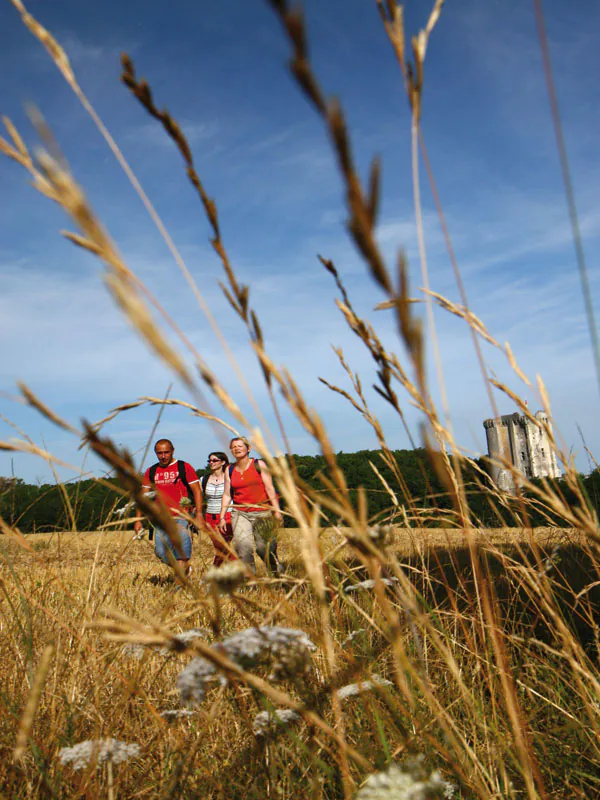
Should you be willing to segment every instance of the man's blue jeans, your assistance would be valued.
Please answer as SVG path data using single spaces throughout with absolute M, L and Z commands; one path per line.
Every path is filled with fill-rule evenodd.
M 159 528 L 154 528 L 155 553 L 158 558 L 166 564 L 169 564 L 168 552 L 172 553 L 172 558 L 179 560 L 190 560 L 192 552 L 192 541 L 188 529 L 188 522 L 181 518 L 175 518 L 174 520 L 178 528 L 180 539 L 180 549 L 175 548 L 164 531 Z

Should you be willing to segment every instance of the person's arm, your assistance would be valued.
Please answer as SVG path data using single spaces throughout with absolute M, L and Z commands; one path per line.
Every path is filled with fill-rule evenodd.
M 194 499 L 195 511 L 195 517 L 199 525 L 201 524 L 202 520 L 202 510 L 203 498 L 202 494 L 201 481 L 197 481 L 190 484 L 190 488 L 191 488 Z
M 258 463 L 260 468 L 260 475 L 275 518 L 280 521 L 282 520 L 282 515 L 271 475 L 265 462 L 259 459 Z
M 219 527 L 222 532 L 226 532 L 227 524 L 225 520 L 225 516 L 231 503 L 231 485 L 228 467 L 225 472 L 224 492 L 222 496 Z

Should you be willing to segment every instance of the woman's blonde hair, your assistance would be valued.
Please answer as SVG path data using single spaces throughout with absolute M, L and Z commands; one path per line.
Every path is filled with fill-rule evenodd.
M 229 445 L 230 449 L 234 441 L 240 441 L 244 443 L 248 449 L 249 450 L 251 449 L 251 445 L 249 441 L 243 436 L 236 436 L 231 439 Z

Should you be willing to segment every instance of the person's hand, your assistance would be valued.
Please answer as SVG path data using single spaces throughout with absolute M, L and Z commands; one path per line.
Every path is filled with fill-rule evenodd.
M 278 509 L 273 511 L 273 515 L 276 520 L 281 523 L 283 521 L 283 517 L 282 513 L 280 509 Z
M 135 533 L 139 534 L 141 531 L 143 527 L 142 522 L 141 520 L 136 520 L 134 523 L 134 529 Z
M 201 512 L 197 512 L 195 515 L 195 520 L 192 524 L 192 530 L 198 533 L 204 526 L 204 522 L 203 517 Z
M 219 529 L 222 533 L 226 533 L 227 529 L 227 523 L 226 521 L 223 517 L 219 522 Z

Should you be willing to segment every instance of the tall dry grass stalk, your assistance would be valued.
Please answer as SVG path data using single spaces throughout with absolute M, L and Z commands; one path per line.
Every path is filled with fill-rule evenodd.
M 223 292 L 248 331 L 285 444 L 278 394 L 317 445 L 327 464 L 319 491 L 301 480 L 292 458 L 279 452 L 254 400 L 259 427 L 254 426 L 184 334 L 127 265 L 94 212 L 41 118 L 34 119 L 46 148 L 32 155 L 9 119 L 0 150 L 30 174 L 34 188 L 61 206 L 76 229 L 65 236 L 103 261 L 105 285 L 136 332 L 188 391 L 192 399 L 145 397 L 117 407 L 95 424 L 84 422 L 80 430 L 60 418 L 24 385 L 22 399 L 93 450 L 119 479 L 122 492 L 174 539 L 178 533 L 164 507 L 145 498 L 134 459 L 102 433 L 108 421 L 145 405 L 176 405 L 230 433 L 247 432 L 275 479 L 296 527 L 280 532 L 286 576 L 261 575 L 246 585 L 238 575 L 212 577 L 208 585 L 191 580 L 179 588 L 154 571 L 147 544 L 124 532 L 64 536 L 57 541 L 25 536 L 2 520 L 0 579 L 2 743 L 18 759 L 3 759 L 0 775 L 11 797 L 49 796 L 248 797 L 353 797 L 370 773 L 397 762 L 398 766 L 374 783 L 409 787 L 421 780 L 423 797 L 532 798 L 597 796 L 600 783 L 598 638 L 599 569 L 597 522 L 571 461 L 545 426 L 565 472 L 570 501 L 556 482 L 520 480 L 517 498 L 508 500 L 455 440 L 435 340 L 434 305 L 463 320 L 475 347 L 494 413 L 492 386 L 506 394 L 535 425 L 544 426 L 513 391 L 488 375 L 480 345 L 482 339 L 503 353 L 519 381 L 538 389 L 541 404 L 550 416 L 550 404 L 542 380 L 531 381 L 519 367 L 508 344 L 501 345 L 471 311 L 445 223 L 420 125 L 426 51 L 444 2 L 435 1 L 426 28 L 412 38 L 412 62 L 407 55 L 402 8 L 393 0 L 376 2 L 399 63 L 411 113 L 413 181 L 421 266 L 422 298 L 411 297 L 407 260 L 400 254 L 395 271 L 388 267 L 376 239 L 381 165 L 374 158 L 366 184 L 359 178 L 342 104 L 328 99 L 311 65 L 302 13 L 283 0 L 270 0 L 291 48 L 290 70 L 322 122 L 345 187 L 348 232 L 363 257 L 368 274 L 385 293 L 407 355 L 406 363 L 384 346 L 373 324 L 358 313 L 334 263 L 320 256 L 339 292 L 338 309 L 374 362 L 377 393 L 394 409 L 410 436 L 403 409 L 407 401 L 422 412 L 424 445 L 452 507 L 422 509 L 410 493 L 359 377 L 340 348 L 335 351 L 350 382 L 350 392 L 321 379 L 371 425 L 380 446 L 381 463 L 370 464 L 390 502 L 390 519 L 404 526 L 373 525 L 366 491 L 351 492 L 324 424 L 291 374 L 272 360 L 247 286 L 238 280 L 221 233 L 216 202 L 207 193 L 183 130 L 168 111 L 158 109 L 148 82 L 138 78 L 131 57 L 123 56 L 123 82 L 177 147 L 212 230 L 211 243 L 224 269 Z M 221 342 L 228 348 L 186 265 L 118 147 L 82 91 L 64 50 L 17 0 L 12 0 L 32 34 L 38 38 L 97 126 L 142 199 Z M 421 214 L 419 152 L 424 161 L 445 233 L 462 302 L 457 305 L 430 288 Z M 499 538 L 483 532 L 469 505 L 467 475 L 508 526 Z M 434 403 L 424 359 L 425 336 L 415 301 L 425 302 L 443 407 Z M 534 531 L 527 522 L 534 507 L 571 529 Z M 0 446 L 54 458 L 25 437 Z M 200 539 L 195 557 L 201 572 L 211 557 L 210 544 Z M 238 428 L 207 408 L 207 391 Z M 116 752 L 140 745 L 139 757 L 117 759 Z M 321 528 L 324 513 L 340 520 L 334 531 Z M 158 315 L 179 342 L 179 349 L 155 321 Z M 432 519 L 444 529 L 432 534 Z

